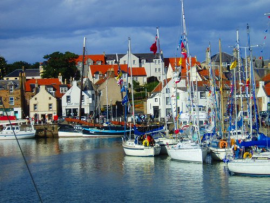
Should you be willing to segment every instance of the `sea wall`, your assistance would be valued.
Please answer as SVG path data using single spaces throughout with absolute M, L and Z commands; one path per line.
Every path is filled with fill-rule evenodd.
M 34 127 L 36 130 L 36 137 L 39 138 L 57 138 L 58 136 L 58 125 L 56 124 L 36 124 L 38 125 L 34 125 Z

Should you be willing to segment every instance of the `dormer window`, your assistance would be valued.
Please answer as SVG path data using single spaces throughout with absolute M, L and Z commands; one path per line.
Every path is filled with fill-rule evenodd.
M 60 93 L 66 93 L 68 88 L 66 87 L 60 87 Z
M 53 90 L 53 88 L 52 87 L 48 87 L 47 90 L 48 92 L 52 92 Z

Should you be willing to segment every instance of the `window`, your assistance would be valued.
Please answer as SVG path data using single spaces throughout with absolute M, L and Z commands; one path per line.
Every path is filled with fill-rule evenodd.
M 48 92 L 52 92 L 53 90 L 53 88 L 52 87 L 48 87 L 47 90 Z
M 51 97 L 49 97 L 49 100 L 51 100 Z
M 145 64 L 145 60 L 144 58 L 141 62 L 142 65 Z
M 166 108 L 166 116 L 169 115 L 171 115 L 172 110 L 170 109 L 172 108 Z
M 136 63 L 135 59 L 134 61 L 133 59 L 133 65 L 137 64 Z
M 66 97 L 66 101 L 67 103 L 71 103 L 71 99 L 69 95 L 67 96 Z
M 60 93 L 64 93 L 67 92 L 67 87 L 60 87 Z
M 82 95 L 82 99 L 81 97 L 82 102 L 84 102 L 84 95 Z
M 49 110 L 52 110 L 53 108 L 53 106 L 50 102 L 49 106 Z
M 37 111 L 37 104 L 34 104 L 34 111 Z
M 14 97 L 9 97 L 9 105 L 14 105 Z
M 124 60 L 123 63 L 126 64 L 126 60 Z
M 170 97 L 166 97 L 166 105 L 170 105 L 171 103 Z
M 15 86 L 11 85 L 9 87 L 9 92 L 13 93 L 12 92 L 14 91 L 14 87 Z
M 92 94 L 92 101 L 94 101 L 95 95 L 96 94 Z
M 157 72 L 157 68 L 155 68 L 155 72 Z
M 170 93 L 170 88 L 166 88 L 166 93 Z
M 158 102 L 158 98 L 155 98 L 155 102 Z
M 206 97 L 206 92 L 200 92 L 200 98 L 201 98 L 205 99 Z

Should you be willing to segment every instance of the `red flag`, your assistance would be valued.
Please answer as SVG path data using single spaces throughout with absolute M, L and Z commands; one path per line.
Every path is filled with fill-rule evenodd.
M 157 50 L 157 48 L 156 41 L 151 45 L 150 50 L 151 51 L 155 54 L 156 54 Z
M 181 42 L 181 53 L 184 57 L 185 60 L 187 57 L 187 52 L 185 48 L 185 46 L 183 42 Z
M 155 42 L 151 45 L 150 50 L 151 51 L 155 54 L 156 54 L 157 50 L 157 43 L 156 45 L 157 41 L 157 35 L 155 38 Z

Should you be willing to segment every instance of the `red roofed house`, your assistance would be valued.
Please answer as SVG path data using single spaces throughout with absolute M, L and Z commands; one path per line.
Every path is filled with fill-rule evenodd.
M 28 110 L 30 118 L 34 118 L 37 122 L 38 120 L 42 120 L 53 121 L 53 116 L 56 115 L 61 116 L 62 114 L 61 100 L 63 95 L 67 92 L 70 87 L 70 85 L 63 84 L 60 82 L 62 79 L 60 74 L 59 78 L 32 79 L 25 82 L 25 90 L 26 106 Z

